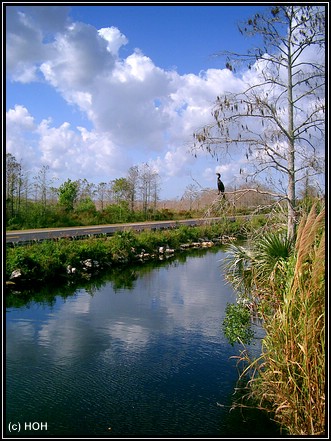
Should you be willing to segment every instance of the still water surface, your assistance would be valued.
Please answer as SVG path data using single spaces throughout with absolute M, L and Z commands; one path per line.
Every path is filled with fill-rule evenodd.
M 222 249 L 196 253 L 162 266 L 156 265 L 149 271 L 136 269 L 134 280 L 130 287 L 119 287 L 110 281 L 93 290 L 82 288 L 69 297 L 57 295 L 52 302 L 32 302 L 22 307 L 8 307 L 6 317 L 6 425 L 19 422 L 22 426 L 19 434 L 7 433 L 8 436 L 33 437 L 189 437 L 252 437 L 277 435 L 276 428 L 259 414 L 253 415 L 228 411 L 238 376 L 236 360 L 229 357 L 239 354 L 240 345 L 232 347 L 224 337 L 221 326 L 227 302 L 235 302 L 235 297 L 230 286 L 225 285 L 220 264 L 226 253 Z M 25 422 L 47 423 L 47 431 L 24 431 Z

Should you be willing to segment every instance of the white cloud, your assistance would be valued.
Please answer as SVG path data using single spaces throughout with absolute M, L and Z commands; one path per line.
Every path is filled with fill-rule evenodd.
M 186 153 L 188 152 L 183 148 L 180 147 L 166 152 L 163 157 L 159 157 L 154 161 L 151 162 L 151 163 L 159 173 L 162 176 L 170 178 L 174 176 L 180 176 L 185 174 L 189 174 L 189 169 L 188 165 L 193 161 L 193 158 Z
M 13 155 L 20 163 L 23 159 L 23 165 L 28 163 L 28 167 L 36 161 L 36 152 L 34 146 L 35 133 L 37 128 L 33 118 L 25 107 L 17 104 L 14 108 L 9 110 L 6 115 L 6 150 Z
M 112 26 L 113 27 L 107 28 L 103 28 L 98 30 L 98 34 L 102 37 L 107 41 L 107 50 L 113 54 L 113 55 L 117 56 L 120 48 L 128 43 L 128 40 L 125 35 L 122 34 L 117 28 Z
M 89 92 L 94 83 L 98 81 L 98 77 L 111 70 L 114 64 L 114 57 L 107 50 L 107 42 L 99 35 L 94 27 L 81 23 L 74 23 L 67 29 L 65 33 L 57 34 L 54 43 L 52 43 L 53 55 L 41 65 L 40 69 L 47 81 L 53 86 L 60 91 L 64 98 L 71 102 L 72 99 L 72 92 L 80 91 Z
M 111 75 L 106 75 L 99 79 L 93 90 L 93 103 L 90 109 L 90 117 L 97 129 L 111 133 L 114 141 L 120 145 L 126 145 L 130 148 L 149 148 L 153 150 L 159 150 L 163 145 L 163 131 L 169 127 L 169 117 L 163 109 L 163 102 L 167 99 L 172 86 L 168 74 L 155 66 L 149 58 L 140 53 L 134 53 L 124 60 L 117 61 Z M 162 104 L 158 107 L 154 104 L 157 99 Z
M 6 64 L 7 72 L 11 75 L 13 80 L 25 83 L 38 80 L 38 65 L 51 56 L 52 50 L 52 45 L 46 41 L 50 33 L 64 30 L 67 19 L 68 7 L 23 7 L 19 12 L 15 6 L 7 6 L 6 11 Z
M 59 175 L 66 175 L 67 177 L 79 179 L 79 177 L 93 180 L 94 176 L 108 177 L 108 182 L 111 178 L 111 175 L 117 172 L 118 167 L 123 168 L 125 167 L 126 156 L 121 154 L 114 146 L 108 134 L 89 131 L 85 128 L 79 126 L 76 131 L 66 122 L 59 127 L 50 127 L 49 121 L 44 120 L 38 127 L 38 131 L 40 135 L 39 147 L 42 163 L 48 165 Z
M 25 107 L 20 105 L 16 105 L 14 109 L 10 109 L 7 113 L 6 124 L 7 122 L 7 130 L 10 131 L 10 130 L 14 131 L 32 130 L 35 128 L 34 123 L 34 118 L 30 115 L 28 111 Z
M 69 21 L 67 7 L 41 7 L 9 8 L 7 31 L 7 73 L 13 81 L 28 83 L 37 80 L 46 82 L 58 92 L 70 106 L 82 113 L 93 127 L 89 130 L 81 121 L 78 128 L 64 119 L 56 128 L 52 122 L 52 108 L 45 105 L 43 120 L 35 121 L 26 106 L 16 106 L 7 112 L 7 151 L 13 153 L 18 160 L 23 158 L 36 168 L 46 163 L 63 180 L 85 178 L 97 183 L 126 175 L 130 166 L 148 162 L 157 168 L 164 180 L 170 182 L 173 177 L 190 176 L 192 169 L 209 184 L 217 168 L 204 161 L 200 153 L 198 166 L 188 149 L 193 143 L 193 133 L 211 121 L 211 108 L 217 95 L 243 90 L 246 81 L 253 82 L 264 65 L 257 65 L 258 73 L 253 69 L 240 78 L 227 69 L 209 69 L 197 75 L 192 74 L 180 75 L 175 71 L 162 69 L 154 64 L 153 60 L 141 51 L 137 49 L 124 58 L 120 56 L 122 47 L 128 44 L 128 38 L 115 26 L 98 29 L 85 23 Z M 228 183 L 239 171 L 241 164 L 237 157 L 225 158 L 220 167 Z M 185 189 L 173 188 L 171 192 L 179 194 Z
M 10 109 L 6 115 L 6 143 L 7 151 L 14 155 L 18 161 L 22 159 L 28 170 L 35 172 L 43 165 L 48 165 L 53 173 L 58 177 L 75 179 L 84 178 L 94 180 L 95 176 L 100 176 L 108 181 L 121 170 L 127 170 L 128 156 L 115 147 L 108 133 L 97 132 L 93 130 L 89 131 L 82 127 L 74 128 L 66 121 L 58 127 L 53 127 L 51 119 L 44 119 L 38 125 L 24 106 L 17 105 L 14 109 Z

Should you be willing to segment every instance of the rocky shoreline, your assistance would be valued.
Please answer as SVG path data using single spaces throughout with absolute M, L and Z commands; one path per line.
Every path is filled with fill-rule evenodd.
M 234 236 L 223 235 L 220 237 L 214 238 L 211 240 L 202 238 L 197 241 L 182 244 L 177 248 L 170 248 L 168 245 L 160 246 L 153 252 L 146 252 L 143 248 L 138 251 L 133 247 L 131 249 L 130 257 L 118 256 L 110 262 L 101 262 L 91 258 L 87 258 L 74 265 L 69 264 L 65 268 L 65 272 L 58 274 L 54 274 L 54 278 L 57 282 L 74 279 L 76 281 L 80 279 L 84 280 L 89 279 L 99 274 L 102 269 L 109 268 L 113 266 L 126 265 L 139 262 L 142 263 L 154 260 L 162 260 L 175 257 L 177 253 L 188 251 L 194 249 L 204 249 L 213 247 L 217 245 L 224 245 L 232 242 L 238 239 Z M 6 289 L 11 292 L 16 291 L 18 292 L 26 288 L 36 287 L 41 284 L 46 282 L 46 280 L 30 278 L 18 266 L 11 274 L 8 281 L 6 279 Z

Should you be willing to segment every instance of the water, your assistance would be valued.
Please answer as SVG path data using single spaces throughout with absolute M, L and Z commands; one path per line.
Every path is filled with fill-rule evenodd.
M 270 436 L 278 434 L 276 428 L 260 414 L 228 412 L 238 375 L 236 361 L 230 357 L 239 353 L 240 345 L 232 347 L 225 339 L 221 327 L 227 302 L 235 302 L 234 294 L 229 286 L 224 284 L 220 263 L 225 254 L 221 249 L 197 253 L 161 266 L 118 272 L 123 280 L 107 281 L 92 289 L 82 288 L 76 289 L 73 295 L 54 295 L 51 301 L 33 301 L 19 307 L 8 307 L 6 317 L 6 422 L 7 436 L 34 437 L 144 437 L 192 437 L 202 438 L 232 436 Z

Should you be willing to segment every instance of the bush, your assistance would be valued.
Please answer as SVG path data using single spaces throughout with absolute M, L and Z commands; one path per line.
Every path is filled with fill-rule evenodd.
M 260 408 L 268 409 L 289 435 L 325 435 L 325 210 L 314 204 L 309 214 L 303 216 L 299 224 L 295 244 L 288 241 L 284 234 L 275 232 L 256 237 L 249 249 L 231 246 L 230 262 L 227 266 L 229 271 L 228 276 L 232 284 L 245 293 L 249 299 L 254 300 L 266 334 L 262 341 L 262 355 L 252 362 L 243 350 L 239 358 L 249 364 L 241 375 L 252 372 L 248 396 L 255 398 Z M 225 334 L 232 344 L 240 339 L 243 343 L 249 341 L 248 320 L 249 311 L 244 311 L 242 306 L 232 305 L 226 308 L 226 317 L 223 324 Z
M 223 324 L 223 330 L 225 335 L 232 346 L 233 346 L 235 342 L 239 342 L 245 344 L 249 344 L 254 336 L 254 333 L 251 328 L 250 321 L 250 312 L 244 305 L 240 304 L 230 304 L 228 303 L 225 311 L 226 315 Z

